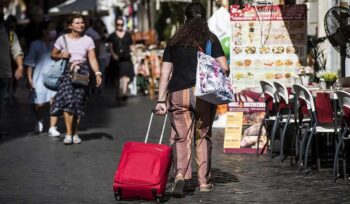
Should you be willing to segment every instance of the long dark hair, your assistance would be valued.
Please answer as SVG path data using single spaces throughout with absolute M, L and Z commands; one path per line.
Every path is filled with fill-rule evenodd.
M 188 5 L 185 10 L 185 22 L 177 31 L 173 37 L 169 40 L 168 45 L 173 46 L 177 45 L 196 48 L 206 43 L 210 39 L 212 38 L 212 34 L 209 29 L 207 22 L 206 15 L 206 9 L 200 2 L 195 2 Z

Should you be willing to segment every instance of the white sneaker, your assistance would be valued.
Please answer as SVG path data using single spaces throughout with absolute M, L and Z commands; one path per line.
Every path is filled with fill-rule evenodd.
M 35 126 L 35 131 L 36 133 L 40 133 L 43 132 L 43 122 L 42 121 L 38 121 L 36 125 Z
M 67 144 L 72 144 L 72 136 L 68 135 L 66 135 L 63 141 L 64 144 L 69 145 Z
M 80 144 L 82 141 L 78 135 L 74 135 L 73 138 L 73 143 L 76 144 Z
M 60 132 L 58 130 L 57 132 L 57 127 L 50 127 L 48 132 L 48 136 L 51 137 L 56 137 L 60 136 Z

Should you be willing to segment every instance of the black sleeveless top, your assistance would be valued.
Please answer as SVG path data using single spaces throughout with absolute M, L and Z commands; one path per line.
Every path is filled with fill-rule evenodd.
M 163 62 L 169 62 L 173 63 L 173 70 L 172 77 L 168 85 L 168 91 L 171 92 L 177 91 L 189 88 L 195 86 L 196 80 L 197 57 L 197 53 L 198 49 L 179 46 L 166 46 L 163 56 Z M 224 56 L 224 52 L 218 39 L 215 35 L 212 41 L 212 47 L 211 56 L 215 58 L 219 57 Z M 201 48 L 205 49 L 206 45 L 205 43 Z

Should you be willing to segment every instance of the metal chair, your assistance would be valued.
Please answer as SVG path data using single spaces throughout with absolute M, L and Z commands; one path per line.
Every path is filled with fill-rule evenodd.
M 295 94 L 294 103 L 294 110 L 295 130 L 296 128 L 295 133 L 293 136 L 293 138 L 291 150 L 291 165 L 293 162 L 293 147 L 295 143 L 295 154 L 296 162 L 299 163 L 299 169 L 301 170 L 303 166 L 303 152 L 305 140 L 307 136 L 302 134 L 302 130 L 307 130 L 311 125 L 311 117 L 316 117 L 312 115 L 312 108 L 311 104 L 306 101 L 306 100 L 304 88 L 307 92 L 306 96 L 308 91 L 301 85 L 297 84 L 293 84 L 293 89 Z M 310 118 L 308 119 L 310 120 L 305 120 L 306 117 Z M 313 105 L 313 109 L 314 111 L 314 107 Z
M 305 175 L 311 171 L 307 168 L 308 162 L 308 155 L 311 143 L 315 135 L 319 133 L 326 133 L 330 134 L 335 132 L 334 121 L 333 115 L 333 111 L 330 99 L 328 95 L 324 93 L 318 93 L 317 97 L 316 106 L 315 104 L 313 96 L 306 88 L 300 85 L 293 85 L 295 92 L 299 94 L 296 96 L 300 103 L 305 103 L 310 116 L 309 128 L 306 135 L 302 137 L 300 148 L 299 157 L 299 164 L 300 170 L 305 170 Z M 316 148 L 317 164 L 317 168 L 320 169 L 320 162 L 318 145 L 316 139 Z M 305 149 L 304 148 L 306 140 L 307 141 Z
M 262 128 L 265 127 L 267 135 L 269 131 L 267 131 L 268 127 L 272 125 L 273 122 L 273 126 L 271 134 L 268 138 L 274 138 L 274 135 L 276 131 L 276 122 L 275 124 L 276 118 L 276 113 L 277 115 L 276 108 L 276 100 L 275 96 L 276 90 L 272 83 L 262 80 L 260 83 L 265 99 L 265 115 L 260 126 L 257 141 L 257 149 L 256 154 L 259 155 L 263 153 L 266 147 L 267 149 L 269 141 L 267 139 L 267 141 L 262 149 L 260 153 L 259 152 L 259 147 L 260 139 L 262 131 Z M 272 151 L 271 153 L 268 147 L 268 152 L 272 157 Z
M 293 95 L 290 95 L 286 87 L 281 83 L 277 81 L 274 81 L 274 85 L 276 89 L 276 99 L 277 103 L 278 117 L 276 120 L 276 128 L 278 129 L 281 123 L 284 124 L 283 127 L 282 133 L 280 135 L 281 142 L 280 149 L 280 159 L 282 162 L 285 158 L 284 153 L 284 147 L 286 131 L 289 124 L 295 122 L 294 118 L 292 118 L 292 106 L 291 99 L 294 99 Z M 272 141 L 271 147 L 271 151 L 273 151 L 273 145 L 274 143 Z M 275 138 L 271 139 L 273 141 L 274 139 Z
M 336 182 L 337 178 L 339 159 L 339 152 L 341 147 L 343 146 L 343 175 L 345 180 L 347 178 L 346 167 L 346 160 L 344 157 L 344 142 L 350 139 L 349 135 L 350 119 L 350 93 L 343 91 L 337 91 L 336 93 L 339 101 L 341 111 L 342 119 L 342 124 L 341 135 L 338 139 L 337 143 L 334 157 L 333 174 L 333 181 Z

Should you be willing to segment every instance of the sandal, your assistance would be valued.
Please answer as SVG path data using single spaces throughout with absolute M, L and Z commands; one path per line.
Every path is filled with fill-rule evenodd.
M 201 184 L 199 187 L 200 192 L 209 192 L 213 190 L 214 185 L 211 183 L 207 184 Z
M 184 197 L 184 193 L 183 191 L 185 183 L 185 181 L 182 175 L 180 174 L 176 176 L 175 179 L 171 194 L 172 194 L 173 197 L 178 198 Z

